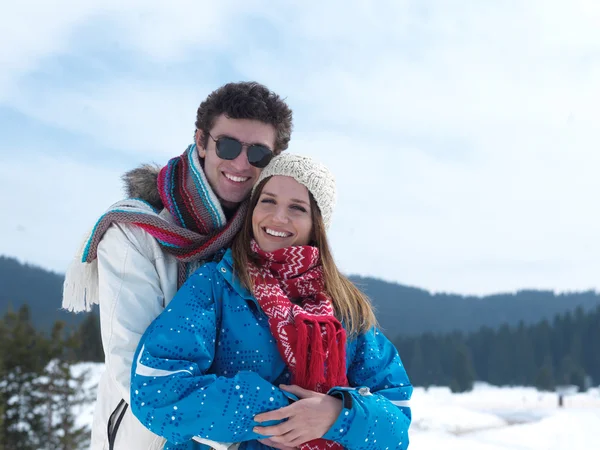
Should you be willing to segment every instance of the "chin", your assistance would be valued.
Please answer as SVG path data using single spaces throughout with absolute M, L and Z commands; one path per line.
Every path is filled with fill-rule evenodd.
M 218 194 L 217 195 L 217 196 L 221 201 L 227 205 L 236 205 L 242 203 L 248 196 L 249 192 L 247 193 L 242 194 L 244 195 L 226 195 L 222 196 Z
M 273 252 L 283 248 L 285 248 L 285 246 L 279 246 L 267 245 L 265 246 L 261 246 L 262 249 L 267 252 Z
M 271 243 L 262 243 L 258 240 L 257 243 L 262 250 L 266 252 L 273 252 L 287 247 L 289 245 L 278 245 Z
M 237 189 L 220 189 L 216 189 L 215 193 L 220 200 L 230 203 L 240 203 L 246 199 L 249 196 L 251 189 L 243 189 L 245 190 Z

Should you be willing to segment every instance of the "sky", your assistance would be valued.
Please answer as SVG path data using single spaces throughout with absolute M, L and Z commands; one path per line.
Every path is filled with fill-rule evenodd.
M 239 1 L 158 0 L 46 1 L 25 0 L 4 5 L 0 21 L 0 196 L 4 208 L 0 224 L 0 254 L 64 273 L 84 234 L 103 211 L 123 196 L 120 174 L 147 161 L 162 164 L 182 153 L 192 140 L 197 106 L 211 91 L 230 81 L 257 80 L 284 97 L 294 112 L 294 129 L 289 151 L 315 157 L 330 167 L 338 182 L 338 200 L 330 233 L 335 258 L 344 273 L 372 276 L 433 291 L 479 295 L 528 289 L 563 291 L 600 290 L 600 176 L 600 4 L 595 0 L 502 0 L 473 2 L 451 0 Z

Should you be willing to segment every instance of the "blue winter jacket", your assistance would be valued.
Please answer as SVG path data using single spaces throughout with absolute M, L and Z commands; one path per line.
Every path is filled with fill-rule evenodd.
M 232 255 L 229 249 L 221 261 L 208 263 L 197 270 L 180 289 L 161 315 L 154 320 L 141 339 L 133 362 L 131 382 L 131 408 L 136 417 L 153 432 L 168 439 L 164 449 L 207 449 L 211 447 L 191 440 L 197 437 L 219 442 L 241 442 L 240 449 L 267 449 L 256 440 L 264 437 L 251 431 L 255 425 L 271 425 L 277 422 L 259 424 L 253 420 L 254 415 L 286 406 L 296 397 L 277 388 L 281 384 L 290 384 L 290 373 L 281 357 L 269 328 L 267 318 L 250 292 L 242 286 L 232 272 Z M 407 405 L 412 393 L 412 387 L 396 349 L 379 330 L 374 329 L 347 341 L 347 378 L 351 387 L 335 387 L 327 393 L 343 399 L 343 409 L 335 423 L 323 437 L 338 442 L 347 449 L 407 449 L 411 411 Z

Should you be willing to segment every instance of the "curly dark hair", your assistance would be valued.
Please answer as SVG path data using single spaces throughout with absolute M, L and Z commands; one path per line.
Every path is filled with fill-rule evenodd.
M 218 116 L 224 114 L 231 119 L 246 119 L 257 120 L 267 124 L 273 125 L 276 131 L 276 136 L 274 152 L 278 154 L 287 149 L 291 135 L 292 127 L 292 111 L 284 101 L 276 94 L 260 83 L 254 82 L 237 82 L 226 84 L 211 93 L 200 105 L 197 111 L 196 129 L 203 131 L 203 146 L 207 145 L 208 134 L 212 128 Z

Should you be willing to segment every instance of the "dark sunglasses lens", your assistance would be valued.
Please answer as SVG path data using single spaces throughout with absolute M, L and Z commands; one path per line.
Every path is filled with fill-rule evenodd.
M 232 160 L 238 157 L 242 150 L 242 144 L 238 141 L 232 138 L 226 137 L 221 137 L 216 144 L 217 154 L 221 159 Z
M 271 160 L 273 156 L 272 151 L 268 148 L 264 146 L 260 145 L 253 145 L 248 148 L 248 160 L 250 164 L 258 168 L 263 168 L 267 166 Z

